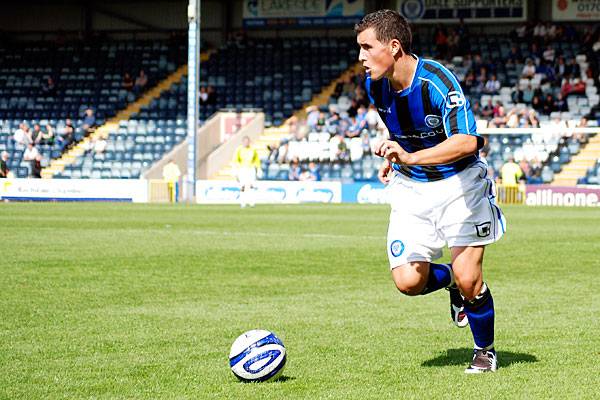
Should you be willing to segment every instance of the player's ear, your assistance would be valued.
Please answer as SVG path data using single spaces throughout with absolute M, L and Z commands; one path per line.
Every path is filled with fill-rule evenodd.
M 402 57 L 403 53 L 401 45 L 399 40 L 393 38 L 390 42 L 391 52 L 394 58 L 397 59 L 401 57 Z

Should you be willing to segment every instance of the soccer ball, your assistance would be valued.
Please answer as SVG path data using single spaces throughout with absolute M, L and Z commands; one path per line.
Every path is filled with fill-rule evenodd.
M 274 333 L 264 330 L 251 330 L 239 336 L 234 342 L 231 348 L 229 356 L 230 367 L 234 375 L 242 381 L 249 382 L 260 382 L 277 379 L 281 374 L 286 363 L 286 350 L 282 342 Z

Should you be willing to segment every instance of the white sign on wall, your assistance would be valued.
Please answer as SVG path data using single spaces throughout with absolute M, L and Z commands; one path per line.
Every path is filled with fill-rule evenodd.
M 109 201 L 148 202 L 148 183 L 144 180 L 122 179 L 1 179 L 0 184 L 0 196 L 1 200 L 44 201 Z
M 253 200 L 257 203 L 270 203 L 274 204 L 279 203 L 341 203 L 341 182 L 308 182 L 286 181 L 260 181 L 256 183 L 257 188 L 253 191 L 252 196 Z M 240 190 L 238 182 L 232 181 L 198 180 L 196 186 L 197 202 L 203 204 L 235 204 L 239 203 Z

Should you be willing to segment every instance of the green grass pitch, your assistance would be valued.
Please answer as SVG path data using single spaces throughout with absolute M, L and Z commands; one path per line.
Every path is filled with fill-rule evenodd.
M 494 374 L 467 377 L 463 372 L 471 353 L 472 340 L 469 329 L 456 329 L 449 320 L 447 292 L 411 298 L 398 294 L 389 276 L 385 246 L 388 212 L 387 206 L 341 205 L 260 206 L 242 210 L 234 206 L 169 206 L 118 204 L 0 204 L 0 399 L 314 399 L 563 398 L 598 398 L 600 394 L 600 209 L 504 207 L 510 224 L 506 238 L 487 249 L 483 273 L 496 299 L 496 339 L 500 369 Z M 282 381 L 247 385 L 237 381 L 229 370 L 227 357 L 231 343 L 241 332 L 256 328 L 272 330 L 285 342 L 289 357 Z

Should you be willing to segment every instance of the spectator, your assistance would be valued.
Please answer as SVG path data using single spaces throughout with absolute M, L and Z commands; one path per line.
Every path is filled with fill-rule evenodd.
M 523 179 L 523 172 L 519 166 L 519 165 L 514 162 L 514 158 L 512 155 L 508 157 L 508 161 L 502 166 L 501 171 L 501 177 L 503 185 L 512 186 L 516 186 L 519 180 Z
M 7 164 L 9 156 L 8 152 L 4 151 L 2 151 L 0 158 L 0 178 L 7 178 L 10 171 Z
M 544 109 L 544 104 L 541 100 L 539 96 L 535 95 L 532 100 L 531 105 L 535 111 L 542 113 Z
M 556 107 L 554 98 L 553 97 L 551 93 L 547 94 L 543 105 L 542 112 L 542 113 L 546 115 L 550 115 L 552 112 L 556 111 Z
M 518 46 L 516 45 L 512 45 L 511 49 L 508 56 L 506 60 L 507 64 L 517 64 L 521 62 L 522 60 L 522 55 L 520 50 Z
M 533 99 L 535 93 L 531 85 L 532 84 L 528 84 L 526 88 L 521 92 L 520 100 L 524 103 L 528 105 L 532 103 Z
M 42 85 L 42 95 L 50 97 L 55 95 L 56 93 L 56 86 L 54 80 L 50 77 L 48 77 L 46 82 Z
M 304 171 L 300 174 L 299 180 L 302 181 L 319 181 L 321 180 L 318 166 L 313 162 L 309 162 L 308 169 Z
M 521 75 L 521 77 L 527 79 L 531 79 L 534 77 L 536 70 L 535 66 L 532 59 L 528 58 L 526 62 L 526 64 L 523 68 Z
M 86 136 L 88 135 L 95 130 L 96 124 L 96 120 L 93 109 L 88 108 L 85 112 L 85 116 L 84 118 L 82 127 Z
M 61 143 L 61 152 L 69 148 L 73 143 L 75 139 L 74 138 L 75 129 L 70 118 L 65 119 L 65 125 L 62 130 L 62 134 L 59 136 L 59 140 Z
M 53 144 L 55 139 L 53 127 L 49 124 L 46 125 L 46 130 L 45 132 L 41 131 L 41 136 L 40 143 L 52 145 Z
M 26 123 L 21 123 L 18 128 L 15 132 L 13 136 L 13 140 L 18 144 L 22 145 L 26 145 L 30 143 L 33 143 L 33 139 L 30 131 L 29 128 Z
M 488 99 L 487 103 L 484 106 L 481 112 L 482 117 L 489 119 L 493 117 L 494 115 L 494 107 L 493 103 L 491 99 Z
M 138 94 L 142 92 L 146 86 L 148 82 L 148 79 L 144 71 L 144 70 L 141 69 L 138 76 L 136 77 L 133 89 L 134 94 Z
M 42 157 L 39 153 L 35 158 L 35 159 L 31 161 L 31 174 L 33 178 L 35 178 L 40 179 L 41 177 L 42 166 L 41 161 L 42 161 Z
M 567 66 L 565 62 L 565 60 L 563 56 L 559 56 L 556 62 L 554 69 L 554 73 L 557 79 L 562 79 L 562 78 L 567 72 Z
M 489 94 L 498 94 L 500 89 L 500 83 L 497 79 L 495 74 L 492 74 L 491 77 L 486 83 L 483 89 L 483 92 Z
M 561 93 L 559 93 L 555 102 L 555 107 L 556 111 L 563 112 L 568 112 L 569 110 L 567 101 L 565 99 Z
M 26 161 L 33 161 L 39 154 L 39 150 L 35 147 L 33 143 L 29 143 L 24 151 L 23 156 L 23 160 Z
M 124 75 L 122 83 L 122 88 L 128 91 L 130 91 L 133 89 L 134 83 L 133 79 L 132 78 L 129 73 L 126 72 Z
M 289 169 L 288 176 L 288 180 L 292 181 L 296 181 L 300 180 L 300 177 L 302 172 L 301 168 L 299 164 L 299 160 L 296 156 L 290 164 Z
M 380 118 L 375 106 L 371 103 L 368 108 L 368 110 L 366 114 L 366 120 L 368 129 L 377 129 L 379 124 Z
M 307 106 L 306 113 L 307 113 L 306 120 L 307 125 L 310 131 L 316 131 L 317 124 L 319 117 L 319 112 L 317 106 L 312 105 L 308 107 Z
M 33 130 L 31 134 L 32 139 L 33 143 L 40 143 L 40 142 L 42 138 L 42 133 L 40 125 L 36 123 L 34 126 Z
M 207 104 L 215 106 L 217 103 L 217 94 L 213 86 L 208 86 L 207 91 L 207 96 L 208 94 L 207 100 Z
M 208 104 L 208 93 L 205 87 L 203 86 L 201 86 L 199 92 L 199 101 L 201 105 L 205 105 Z

